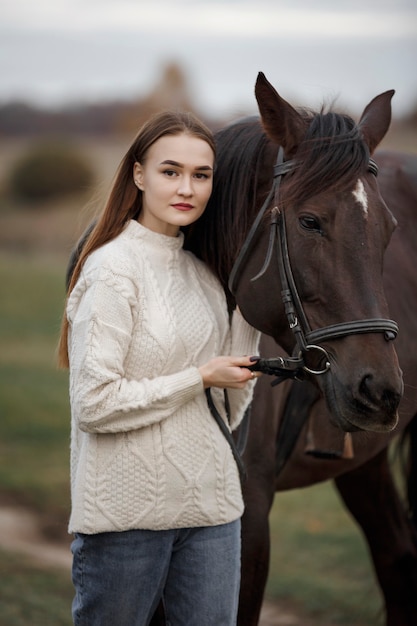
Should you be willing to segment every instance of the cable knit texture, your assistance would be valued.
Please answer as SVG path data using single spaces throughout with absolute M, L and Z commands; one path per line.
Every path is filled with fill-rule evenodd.
M 90 255 L 68 301 L 71 411 L 72 415 L 71 466 L 72 509 L 69 532 L 93 533 L 137 529 L 165 529 L 221 524 L 237 519 L 244 510 L 237 468 L 228 444 L 209 411 L 198 367 L 218 355 L 257 354 L 259 335 L 236 311 L 229 324 L 224 294 L 219 282 L 201 261 L 183 249 L 183 235 L 169 237 L 149 230 L 132 220 L 119 236 Z M 232 429 L 237 427 L 252 397 L 253 383 L 249 381 L 244 390 L 229 390 Z M 214 401 L 225 420 L 223 390 L 213 389 Z

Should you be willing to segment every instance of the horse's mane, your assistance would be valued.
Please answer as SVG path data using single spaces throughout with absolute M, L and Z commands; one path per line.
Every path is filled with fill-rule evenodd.
M 351 117 L 341 113 L 323 112 L 316 114 L 304 112 L 304 117 L 309 123 L 306 133 L 296 152 L 294 159 L 297 163 L 296 169 L 287 177 L 285 194 L 286 202 L 295 205 L 327 190 L 334 191 L 347 188 L 356 177 L 367 169 L 370 155 L 368 147 L 364 141 L 359 127 Z
M 230 125 L 216 133 L 217 155 L 213 192 L 203 216 L 185 232 L 185 247 L 205 261 L 219 278 L 227 292 L 227 282 L 237 252 L 241 247 L 258 210 L 272 185 L 273 167 L 278 147 L 271 142 L 264 132 L 259 118 L 248 118 Z M 306 110 L 299 110 L 306 123 L 306 133 L 294 157 L 298 167 L 285 176 L 285 203 L 293 206 L 326 190 L 344 189 L 368 165 L 369 152 L 358 127 L 348 115 L 332 112 L 313 113 Z
M 271 157 L 269 168 L 265 164 L 265 152 L 271 144 L 262 129 L 259 119 L 249 118 L 226 127 L 216 133 L 216 141 L 217 151 L 213 191 L 203 216 L 186 231 L 184 247 L 192 251 L 206 262 L 220 279 L 225 288 L 234 259 L 236 250 L 240 248 L 253 221 L 261 196 L 266 197 L 272 178 L 272 171 L 273 162 Z

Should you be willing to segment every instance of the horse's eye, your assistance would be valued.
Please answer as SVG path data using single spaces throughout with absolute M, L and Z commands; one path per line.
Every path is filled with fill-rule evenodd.
M 310 231 L 314 231 L 321 232 L 321 227 L 320 223 L 317 218 L 307 215 L 305 215 L 300 217 L 299 221 L 302 227 L 303 228 Z

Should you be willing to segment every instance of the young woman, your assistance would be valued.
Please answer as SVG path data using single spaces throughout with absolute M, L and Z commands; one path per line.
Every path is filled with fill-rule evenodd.
M 259 333 L 248 325 L 237 310 L 230 320 L 222 287 L 205 264 L 183 248 L 183 230 L 202 215 L 211 192 L 216 148 L 210 131 L 192 115 L 166 112 L 151 118 L 140 131 L 120 165 L 109 199 L 82 251 L 72 276 L 60 344 L 60 364 L 69 365 L 72 424 L 71 465 L 72 511 L 68 530 L 75 535 L 72 546 L 74 587 L 73 618 L 75 626 L 146 626 L 161 598 L 170 626 L 233 626 L 236 622 L 240 576 L 240 522 L 243 506 L 238 470 L 228 442 L 208 409 L 205 389 L 210 387 L 219 412 L 226 421 L 224 390 L 228 390 L 231 429 L 238 425 L 253 395 L 254 375 L 248 368 L 251 354 L 257 353 Z

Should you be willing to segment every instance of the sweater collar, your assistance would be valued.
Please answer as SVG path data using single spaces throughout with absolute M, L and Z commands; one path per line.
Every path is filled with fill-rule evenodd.
M 145 227 L 133 218 L 127 225 L 125 231 L 129 237 L 146 241 L 154 245 L 163 246 L 166 248 L 174 251 L 182 248 L 184 240 L 184 233 L 179 230 L 178 236 L 174 237 L 155 232 Z

